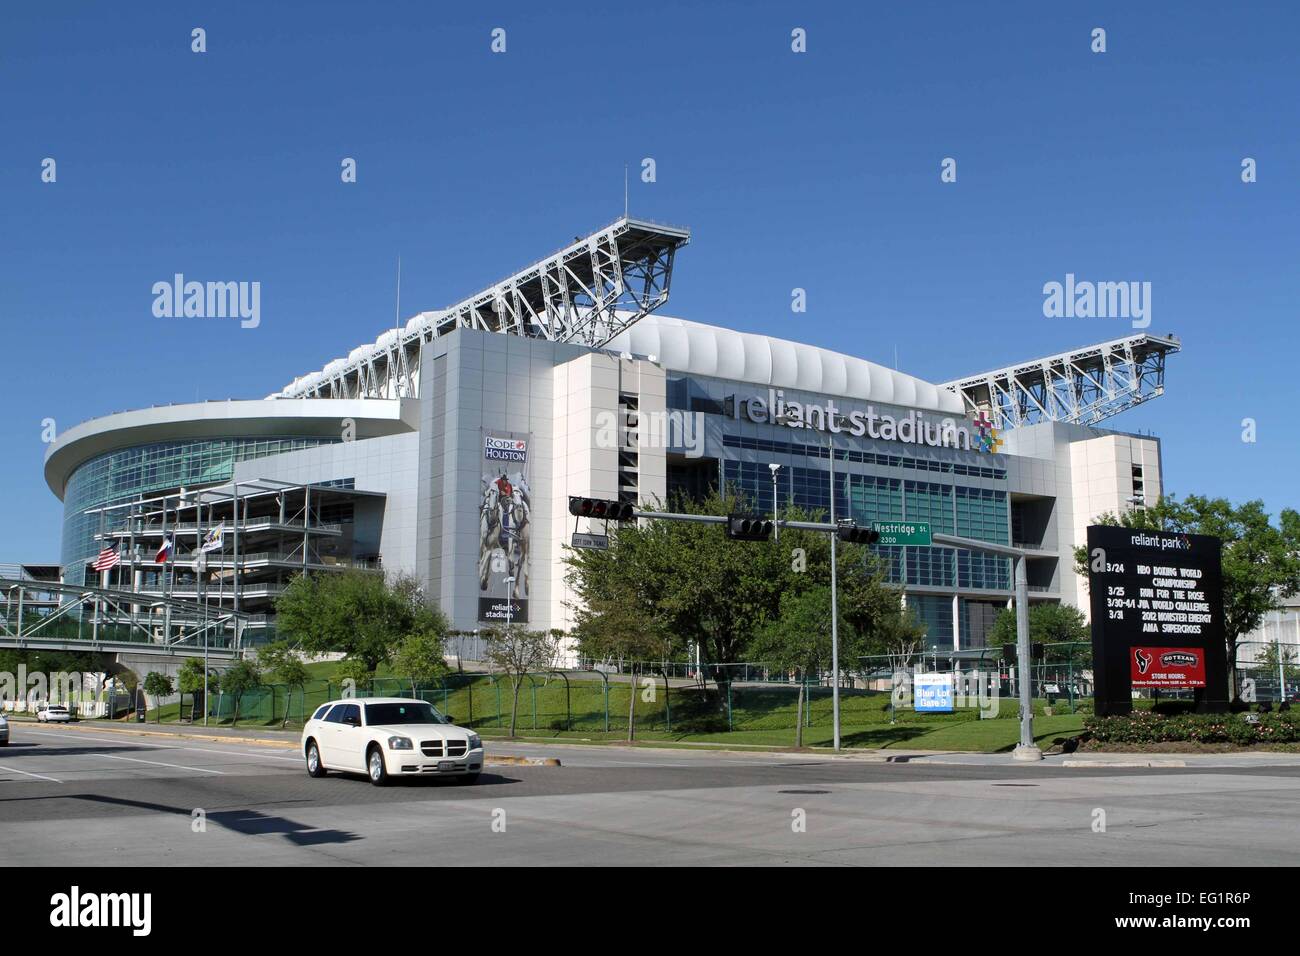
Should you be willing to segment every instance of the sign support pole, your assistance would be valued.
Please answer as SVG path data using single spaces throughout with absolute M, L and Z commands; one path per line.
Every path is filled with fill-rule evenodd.
M 1034 742 L 1033 725 L 1031 675 L 1032 668 L 1028 618 L 1029 610 L 1026 561 L 1028 552 L 1023 549 L 952 535 L 932 533 L 933 544 L 983 552 L 1012 558 L 1015 563 L 1015 599 L 1017 623 L 1017 662 L 1020 709 L 1020 742 L 1013 752 L 1013 758 L 1018 761 L 1036 761 L 1044 759 L 1041 750 Z M 726 524 L 726 516 L 698 515 L 638 510 L 634 511 L 634 518 L 658 519 L 718 524 Z M 773 526 L 835 533 L 840 526 L 830 523 L 778 520 Z
M 1020 761 L 1040 761 L 1044 756 L 1034 740 L 1032 702 L 1032 668 L 1029 626 L 1029 610 L 1026 560 L 1027 552 L 1023 549 L 951 535 L 936 533 L 932 535 L 934 544 L 951 546 L 1011 557 L 1014 561 L 1016 622 L 1017 630 L 1017 679 L 1020 713 L 1020 741 L 1013 753 L 1013 759 Z
M 1032 673 L 1026 559 L 1022 553 L 1015 560 L 1015 589 L 1018 668 L 1020 672 L 1019 689 L 1020 719 L 1020 742 L 1013 752 L 1013 759 L 1023 761 L 1037 761 L 1043 759 L 1043 754 L 1035 743 L 1032 724 Z

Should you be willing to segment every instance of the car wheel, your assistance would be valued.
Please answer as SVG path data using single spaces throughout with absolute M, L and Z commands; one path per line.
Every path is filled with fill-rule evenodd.
M 367 756 L 367 771 L 371 783 L 376 786 L 385 786 L 388 782 L 388 776 L 382 752 L 378 747 L 372 747 Z
M 480 774 L 476 772 L 474 773 L 462 775 L 455 778 L 457 783 L 463 785 L 470 785 L 474 784 L 478 781 Z
M 306 762 L 308 775 L 315 778 L 324 777 L 327 772 L 320 760 L 319 750 L 315 740 L 309 742 L 306 753 Z

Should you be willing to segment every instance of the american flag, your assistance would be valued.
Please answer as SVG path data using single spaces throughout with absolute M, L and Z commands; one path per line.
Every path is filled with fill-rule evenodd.
M 93 566 L 95 572 L 101 572 L 109 570 L 119 564 L 121 557 L 119 552 L 116 547 L 111 546 L 103 549 L 99 554 Z

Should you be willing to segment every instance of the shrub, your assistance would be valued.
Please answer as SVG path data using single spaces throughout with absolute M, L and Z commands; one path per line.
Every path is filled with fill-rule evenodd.
M 1150 709 L 1154 713 L 1166 716 L 1171 716 L 1194 713 L 1194 701 L 1169 699 L 1154 702 Z
M 1238 714 L 1204 714 L 1182 713 L 1170 715 L 1149 711 L 1136 711 L 1128 716 L 1088 717 L 1085 721 L 1085 731 L 1092 740 L 1105 743 L 1141 744 L 1170 742 L 1223 743 L 1245 746 L 1260 743 L 1300 743 L 1300 718 L 1290 712 L 1260 715 L 1257 723 L 1251 723 Z

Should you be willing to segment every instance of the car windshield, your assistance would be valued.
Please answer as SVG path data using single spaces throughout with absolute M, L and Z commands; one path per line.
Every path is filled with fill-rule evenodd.
M 429 704 L 417 701 L 406 703 L 382 703 L 366 705 L 367 726 L 379 726 L 405 724 L 438 724 L 444 722 L 440 714 Z

